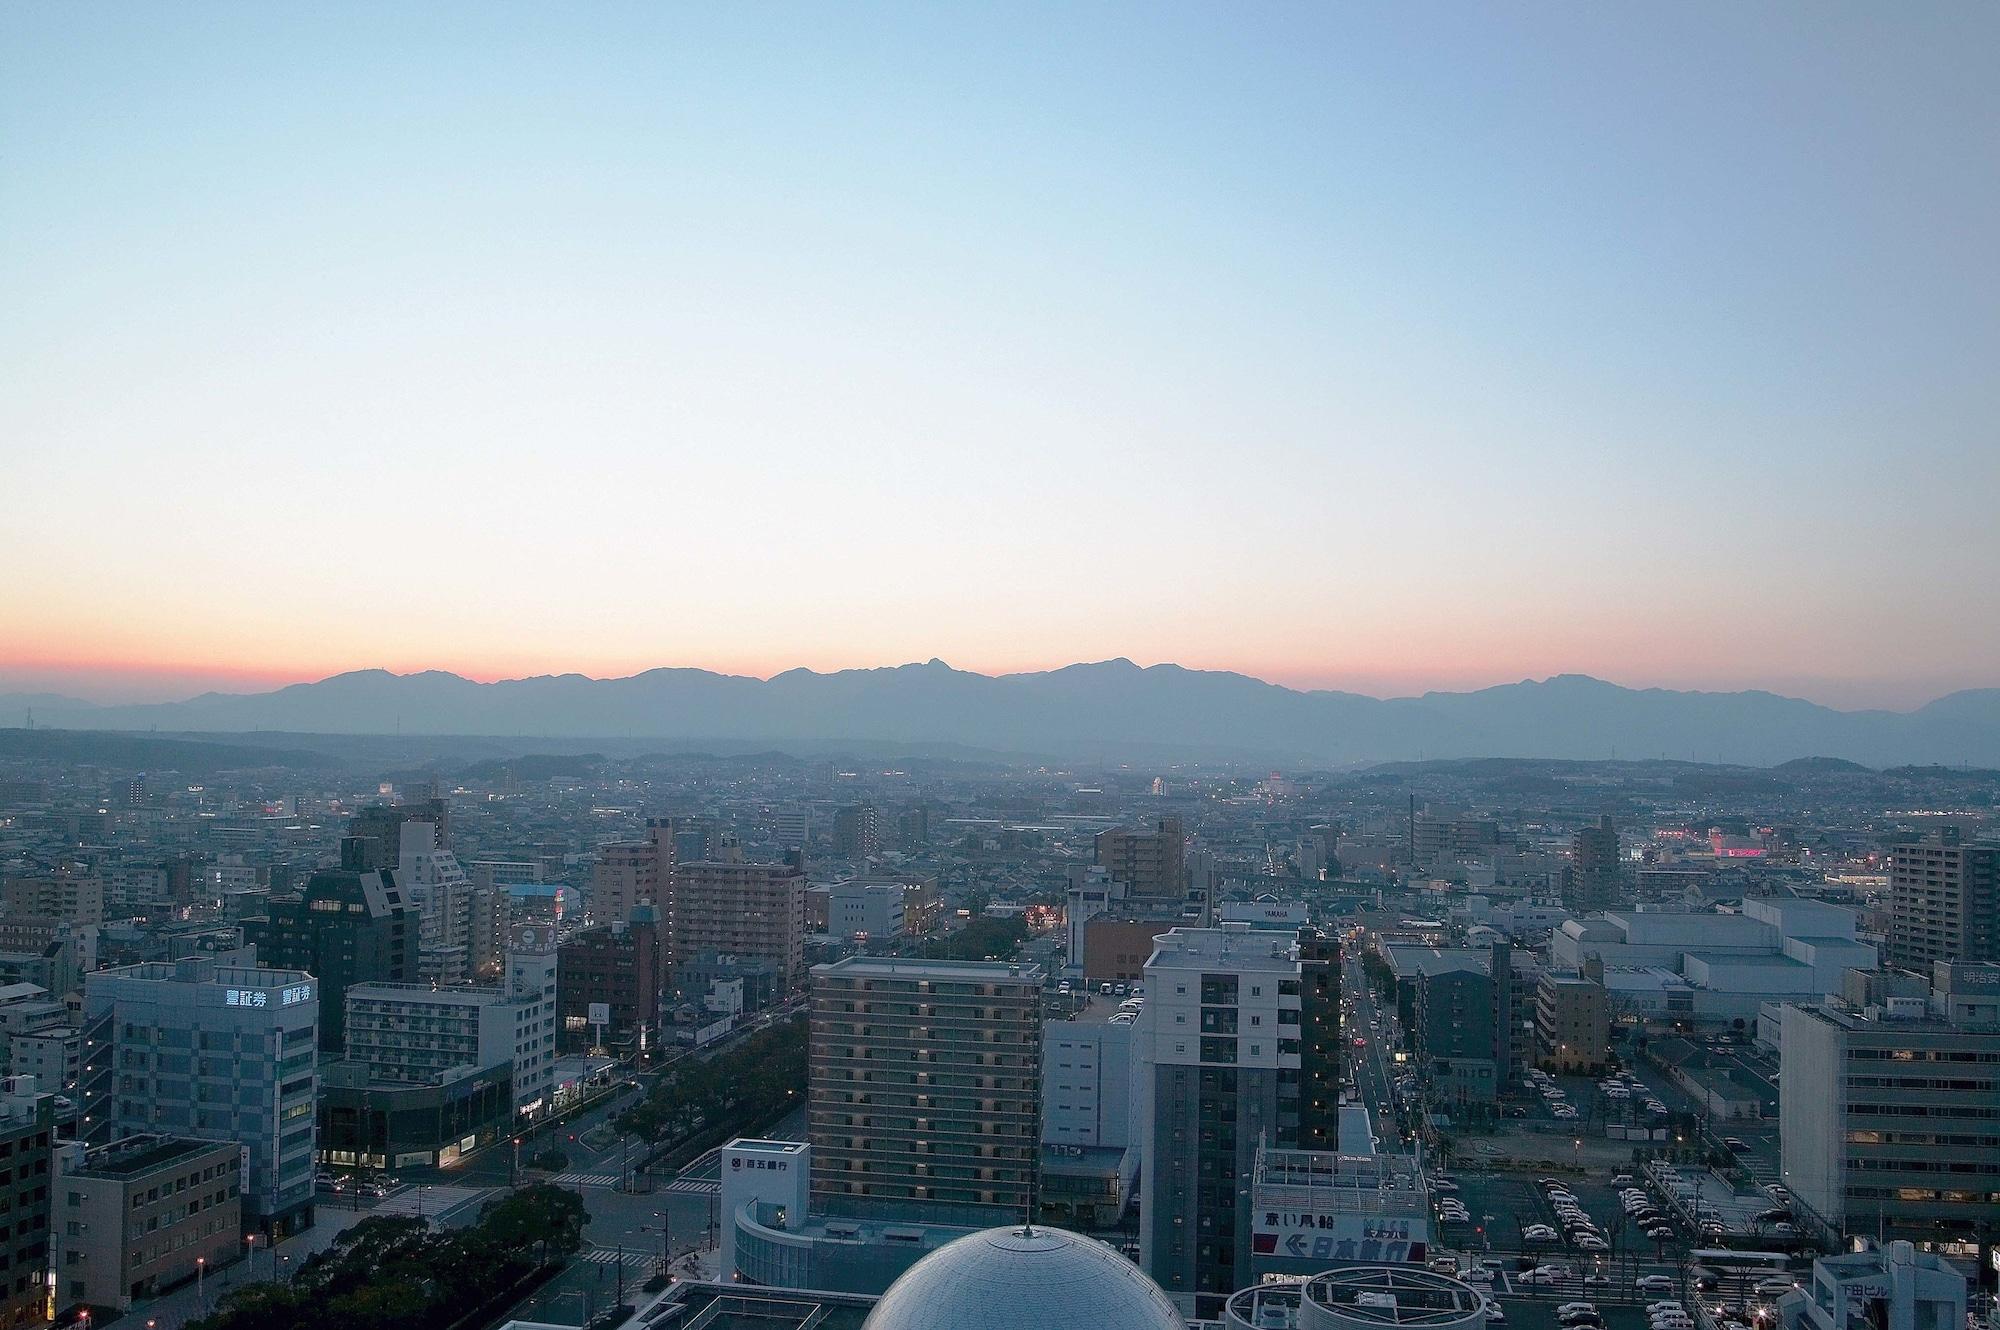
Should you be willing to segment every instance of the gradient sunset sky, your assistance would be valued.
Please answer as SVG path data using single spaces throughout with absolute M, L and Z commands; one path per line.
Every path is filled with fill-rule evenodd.
M 1633 685 L 1771 688 L 1841 705 L 1906 706 L 2000 677 L 2000 6 L 1976 4 L 297 5 L 59 3 L 0 6 L 0 688 L 124 700 L 260 687 L 369 666 L 502 676 L 692 665 L 756 674 L 929 659 L 995 672 L 1125 655 L 1386 695 L 1579 670 Z

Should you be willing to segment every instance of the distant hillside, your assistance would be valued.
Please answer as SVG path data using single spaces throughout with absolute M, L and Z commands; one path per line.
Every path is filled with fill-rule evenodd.
M 125 770 L 159 769 L 193 773 L 272 767 L 322 769 L 335 765 L 326 755 L 308 751 L 87 731 L 13 728 L 0 730 L 0 758 L 30 758 L 79 764 L 94 764 Z
M 822 751 L 840 745 L 949 746 L 1066 760 L 1171 760 L 1177 756 L 1336 765 L 1383 761 L 1500 756 L 1585 759 L 1658 758 L 1768 766 L 1809 754 L 1877 768 L 1909 764 L 2000 765 L 2000 688 L 1954 694 L 1913 712 L 1845 712 L 1766 692 L 1709 693 L 1626 688 L 1584 676 L 1566 675 L 1467 692 L 1384 700 L 1343 692 L 1291 690 L 1235 673 L 1139 666 L 1123 659 L 993 678 L 936 662 L 825 674 L 796 669 L 767 680 L 677 668 L 600 681 L 571 673 L 483 684 L 438 671 L 402 676 L 370 669 L 259 694 L 205 694 L 182 703 L 37 712 L 38 722 L 97 729 L 233 732 L 264 730 L 356 735 L 542 736 L 583 740 L 727 741 L 732 744 Z

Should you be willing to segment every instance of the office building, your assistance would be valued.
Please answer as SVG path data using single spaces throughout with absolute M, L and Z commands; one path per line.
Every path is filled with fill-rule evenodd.
M 42 1092 L 31 1078 L 17 1077 L 0 1081 L 0 1207 L 0 1327 L 33 1327 L 48 1321 L 46 1273 L 49 1262 L 51 1229 L 52 1151 L 54 1116 L 53 1096 Z
M 94 1144 L 144 1132 L 240 1143 L 246 1157 L 248 1184 L 242 1196 L 245 1224 L 279 1237 L 311 1225 L 313 1213 L 319 983 L 303 971 L 226 966 L 205 957 L 100 970 L 87 976 L 84 997 L 83 1138 Z
M 114 1314 L 130 1311 L 135 1301 L 150 1298 L 207 1273 L 213 1275 L 244 1254 L 240 1188 L 240 1149 L 232 1143 L 148 1133 L 128 1136 L 93 1147 L 68 1141 L 58 1148 L 52 1185 L 55 1306 L 60 1310 L 81 1306 Z
M 558 1006 L 563 1047 L 574 1050 L 600 1045 L 631 1050 L 657 1044 L 661 1021 L 661 1003 L 670 981 L 664 933 L 652 904 L 639 904 L 626 921 L 605 923 L 573 934 L 559 949 Z
M 323 996 L 319 1020 L 320 1048 L 337 1056 L 344 1050 L 343 994 L 352 984 L 416 982 L 419 978 L 420 921 L 391 873 L 358 867 L 372 860 L 374 842 L 349 837 L 342 842 L 342 868 L 315 872 L 300 894 L 272 898 L 267 916 L 245 920 L 246 940 L 255 946 L 260 963 L 276 968 L 302 971 L 319 979 Z
M 1041 968 L 1033 965 L 853 957 L 812 970 L 809 1099 L 814 1204 L 864 1212 L 871 1202 L 924 1202 L 1027 1214 L 1039 1155 L 1038 1105 L 1041 1079 Z
M 705 957 L 738 956 L 768 961 L 778 970 L 785 990 L 797 989 L 804 980 L 805 877 L 797 859 L 779 864 L 745 862 L 738 847 L 726 847 L 724 859 L 680 863 L 675 870 L 670 925 L 675 962 Z
M 1617 829 L 1611 817 L 1604 814 L 1596 825 L 1578 829 L 1572 840 L 1570 861 L 1563 873 L 1562 897 L 1564 906 L 1575 913 L 1604 910 L 1623 900 L 1625 895 Z
M 1130 1199 L 1138 1171 L 1139 1153 L 1135 1132 L 1145 1087 L 1135 1050 L 1136 1020 L 1134 1001 L 1092 996 L 1080 1010 L 1046 1022 L 1043 1027 L 1039 1217 L 1047 1221 L 1088 1226 L 1117 1223 Z
M 1141 1131 L 1141 1266 L 1170 1294 L 1216 1299 L 1250 1282 L 1250 1194 L 1241 1181 L 1251 1176 L 1259 1145 L 1296 1149 L 1300 1134 L 1303 1073 L 1302 988 L 1298 942 L 1294 935 L 1231 924 L 1212 929 L 1175 928 L 1159 937 L 1145 971 L 1146 999 L 1139 1020 L 1148 1114 Z
M 873 804 L 862 803 L 845 806 L 836 810 L 833 823 L 833 851 L 836 857 L 852 860 L 866 860 L 879 854 L 881 849 L 878 811 Z
M 2000 985 L 2000 965 L 1938 965 L 1930 1000 L 1891 997 L 1883 1007 L 1852 1008 L 1837 1002 L 1781 1008 L 1780 1118 L 1783 1180 L 1801 1207 L 1832 1231 L 1958 1245 L 1983 1260 L 2000 1228 Z
M 1122 886 L 1126 897 L 1177 899 L 1187 894 L 1184 833 L 1179 817 L 1161 817 L 1152 831 L 1114 828 L 1098 833 L 1094 841 L 1095 861 L 1112 881 Z
M 804 850 L 810 842 L 812 827 L 811 809 L 808 805 L 798 804 L 777 809 L 772 816 L 772 838 L 781 850 Z
M 401 858 L 404 827 L 411 823 L 428 823 L 433 827 L 432 844 L 440 848 L 449 848 L 451 841 L 451 825 L 448 805 L 441 799 L 432 798 L 396 805 L 374 805 L 363 808 L 348 822 L 347 837 L 359 843 L 353 852 L 357 871 L 377 871 L 395 868 Z
M 556 1053 L 557 953 L 519 952 L 508 956 L 506 981 L 502 985 L 433 987 L 425 984 L 358 984 L 348 989 L 344 1059 L 364 1069 L 369 1083 L 426 1085 L 439 1083 L 452 1070 L 508 1067 L 516 1115 L 530 1118 L 545 1109 L 551 1091 Z
M 1952 1330 L 1967 1325 L 1968 1287 L 1966 1278 L 1950 1262 L 1935 1254 L 1918 1250 L 1908 1241 L 1892 1241 L 1878 1248 L 1816 1258 L 1808 1284 L 1778 1299 L 1775 1309 L 1777 1330 Z
M 1609 1055 L 1609 1003 L 1603 983 L 1589 977 L 1548 972 L 1541 974 L 1534 1005 L 1538 1065 L 1545 1070 L 1564 1075 L 1600 1074 Z
M 931 835 L 930 809 L 925 805 L 920 804 L 903 810 L 898 816 L 897 836 L 899 847 L 907 853 L 921 850 L 929 844 Z
M 905 889 L 901 883 L 850 879 L 832 884 L 828 891 L 826 931 L 839 938 L 860 941 L 883 941 L 901 936 L 905 931 Z
M 1889 863 L 1890 920 L 1887 935 L 1887 962 L 1897 968 L 1927 970 L 1938 961 L 1976 963 L 2000 960 L 2000 841 L 1968 841 L 1957 827 L 1943 827 L 1918 842 L 1892 846 Z

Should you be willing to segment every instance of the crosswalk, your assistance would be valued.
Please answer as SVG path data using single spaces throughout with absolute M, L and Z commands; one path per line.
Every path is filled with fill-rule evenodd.
M 666 1185 L 665 1190 L 674 1193 L 711 1196 L 719 1195 L 720 1189 L 719 1182 L 707 1179 L 682 1177 L 677 1179 Z
M 612 1248 L 596 1248 L 589 1251 L 580 1253 L 578 1258 L 589 1263 L 603 1265 L 615 1265 L 620 1262 L 621 1253 Z M 630 1267 L 657 1265 L 659 1258 L 658 1253 L 635 1249 L 628 1249 L 622 1252 L 623 1264 Z
M 583 1173 L 571 1171 L 558 1174 L 551 1179 L 553 1185 L 566 1188 L 583 1187 L 598 1187 L 609 1188 L 617 1186 L 620 1180 L 619 1175 L 606 1173 Z

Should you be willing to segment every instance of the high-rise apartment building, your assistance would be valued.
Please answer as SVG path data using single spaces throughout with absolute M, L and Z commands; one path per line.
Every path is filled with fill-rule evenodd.
M 0 1154 L 6 1165 L 0 1172 L 0 1328 L 40 1326 L 48 1321 L 46 1273 L 49 1263 L 54 1119 L 53 1096 L 40 1092 L 32 1079 L 23 1077 L 0 1083 Z
M 705 956 L 742 956 L 768 961 L 780 971 L 785 989 L 796 989 L 804 980 L 805 877 L 796 855 L 787 863 L 759 863 L 742 860 L 740 848 L 725 847 L 725 859 L 679 863 L 675 869 L 671 921 L 674 961 L 693 961 Z
M 419 1085 L 436 1083 L 456 1068 L 510 1066 L 515 1113 L 530 1117 L 548 1106 L 557 1049 L 557 957 L 555 952 L 521 952 L 508 955 L 506 980 L 502 985 L 357 984 L 346 993 L 345 1060 L 362 1066 L 371 1082 Z
M 417 982 L 419 975 L 420 920 L 391 873 L 358 867 L 373 860 L 375 841 L 350 837 L 342 841 L 342 868 L 313 873 L 301 894 L 271 898 L 267 916 L 245 920 L 245 939 L 256 947 L 260 964 L 306 972 L 322 981 L 319 1026 L 320 1048 L 337 1056 L 344 1048 L 343 994 L 352 984 Z
M 85 990 L 84 1139 L 96 1144 L 145 1131 L 240 1143 L 247 1155 L 248 1183 L 243 1195 L 245 1220 L 267 1234 L 283 1235 L 311 1225 L 314 1196 L 319 982 L 303 971 L 221 965 L 209 958 L 193 958 L 99 970 L 87 976 Z
M 1564 871 L 1562 895 L 1564 906 L 1575 913 L 1603 910 L 1621 901 L 1624 895 L 1618 833 L 1612 818 L 1604 814 L 1596 825 L 1582 828 L 1573 836 L 1570 862 Z
M 1546 972 L 1540 976 L 1535 1001 L 1538 1064 L 1544 1069 L 1563 1075 L 1597 1074 L 1603 1070 L 1610 1051 L 1609 1038 L 1610 1028 L 1608 995 L 1603 983 L 1595 978 Z
M 1185 838 L 1179 817 L 1161 817 L 1152 831 L 1113 828 L 1097 834 L 1094 844 L 1096 862 L 1113 882 L 1123 885 L 1125 897 L 1176 898 L 1186 895 Z
M 2000 841 L 1967 841 L 1958 827 L 1944 827 L 1918 842 L 1893 846 L 1890 853 L 1890 913 L 1886 960 L 1894 967 L 1925 970 L 1938 961 L 1976 963 L 2000 960 Z
M 1457 810 L 1427 809 L 1412 816 L 1410 832 L 1410 850 L 1413 866 L 1426 871 L 1440 864 L 1465 856 L 1491 854 L 1501 843 L 1499 824 L 1492 819 L 1472 816 Z
M 2000 1230 L 2000 964 L 1958 965 L 1936 965 L 1931 998 L 1891 997 L 1880 1007 L 1786 1005 L 1781 1010 L 1780 1132 L 1783 1182 L 1809 1213 L 1838 1233 L 1978 1245 L 1982 1262 Z
M 659 845 L 654 839 L 644 841 L 615 843 L 602 846 L 592 870 L 588 901 L 590 916 L 599 924 L 623 922 L 630 919 L 636 906 L 653 906 L 659 899 L 660 870 Z
M 414 819 L 402 825 L 395 881 L 419 921 L 419 963 L 417 978 L 425 982 L 456 985 L 470 978 L 472 883 L 454 854 L 438 842 L 438 823 Z
M 100 925 L 104 920 L 104 883 L 94 871 L 64 869 L 51 873 L 34 876 L 7 878 L 0 886 L 0 909 L 6 916 L 57 919 L 78 927 Z
M 1026 1214 L 1032 1199 L 1039 1155 L 1038 1107 L 1041 1077 L 1043 971 L 1036 965 L 853 957 L 812 970 L 809 1125 L 813 1156 L 812 1196 L 816 1207 L 865 1211 L 871 1201 L 992 1207 L 997 1217 Z
M 1210 929 L 1175 928 L 1161 935 L 1145 970 L 1146 996 L 1140 1019 L 1140 1054 L 1149 1075 L 1149 1119 L 1141 1129 L 1141 1265 L 1167 1292 L 1196 1295 L 1197 1306 L 1251 1283 L 1250 1178 L 1259 1146 L 1295 1149 L 1300 1142 L 1304 1067 L 1301 964 L 1298 939 L 1291 933 L 1255 930 L 1245 923 Z
M 836 810 L 833 823 L 833 850 L 836 857 L 854 860 L 866 859 L 878 855 L 881 849 L 878 811 L 873 804 L 860 803 L 842 807 Z
M 1302 1042 L 1299 1144 L 1302 1149 L 1326 1151 L 1337 1149 L 1341 1075 L 1344 1059 L 1341 1030 L 1340 948 L 1338 936 L 1307 928 L 1300 930 L 1298 944 L 1301 984 L 1300 1033 Z

